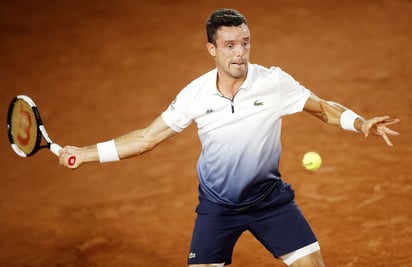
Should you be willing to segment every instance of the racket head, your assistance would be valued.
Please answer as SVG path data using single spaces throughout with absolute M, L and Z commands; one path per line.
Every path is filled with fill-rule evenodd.
M 38 126 L 42 125 L 40 116 L 34 101 L 30 97 L 23 95 L 17 95 L 11 102 L 9 106 L 7 118 L 8 137 L 12 148 L 16 154 L 22 157 L 27 157 L 32 155 L 39 150 L 42 136 Z

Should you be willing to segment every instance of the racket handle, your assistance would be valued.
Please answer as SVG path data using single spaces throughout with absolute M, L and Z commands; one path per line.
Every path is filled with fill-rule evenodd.
M 60 145 L 53 143 L 51 145 L 50 143 L 50 148 L 51 152 L 57 156 L 59 156 L 59 151 L 63 148 Z

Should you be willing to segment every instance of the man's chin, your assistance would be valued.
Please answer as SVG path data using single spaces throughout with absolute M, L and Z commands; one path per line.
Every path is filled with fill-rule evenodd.
M 230 74 L 231 72 L 232 77 L 236 78 L 240 78 L 244 77 L 247 73 L 247 66 L 246 64 L 240 65 L 235 65 L 235 64 L 231 66 Z
M 244 78 L 246 76 L 247 72 L 247 68 L 245 68 L 241 70 L 232 71 L 231 73 L 233 78 L 240 79 L 240 78 Z

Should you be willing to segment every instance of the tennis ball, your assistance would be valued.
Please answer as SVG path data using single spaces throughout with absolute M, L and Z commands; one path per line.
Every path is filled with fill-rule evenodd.
M 322 160 L 320 155 L 316 152 L 307 152 L 306 154 L 305 152 L 303 159 L 302 158 L 302 163 L 306 170 L 314 171 L 318 170 L 322 163 Z

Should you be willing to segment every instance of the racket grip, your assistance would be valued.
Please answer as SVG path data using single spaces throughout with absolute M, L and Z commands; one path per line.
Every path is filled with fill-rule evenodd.
M 59 156 L 59 151 L 63 148 L 60 145 L 53 143 L 51 145 L 50 143 L 50 148 L 51 152 L 57 156 Z

